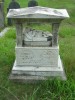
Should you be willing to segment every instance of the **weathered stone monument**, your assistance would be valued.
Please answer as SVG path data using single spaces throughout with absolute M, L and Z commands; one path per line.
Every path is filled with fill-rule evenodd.
M 15 48 L 16 54 L 16 59 L 14 65 L 12 69 L 12 72 L 10 76 L 10 79 L 17 80 L 32 81 L 41 80 L 45 80 L 49 78 L 47 77 L 59 77 L 64 80 L 66 80 L 65 73 L 64 75 L 64 70 L 62 64 L 59 53 L 58 35 L 58 33 L 59 27 L 62 20 L 69 17 L 68 13 L 67 13 L 66 9 L 52 9 L 52 8 L 36 6 L 37 7 L 31 7 L 19 9 L 14 10 L 16 9 L 9 10 L 7 17 L 10 18 L 12 18 L 14 22 L 16 27 L 17 43 Z M 52 33 L 48 32 L 49 31 L 45 32 L 41 30 L 37 30 L 27 27 L 25 27 L 26 23 L 29 23 L 27 22 L 34 23 L 32 24 L 39 22 L 43 24 L 44 23 L 51 23 L 52 27 Z
M 2 2 L 0 2 L 0 28 L 4 27 L 4 3 Z
M 20 6 L 18 2 L 15 1 L 17 0 L 12 0 L 9 5 L 7 9 L 7 13 L 9 10 L 10 9 L 16 9 L 20 8 Z M 8 20 L 8 25 L 12 25 L 12 21 L 9 17 Z
M 28 3 L 28 7 L 31 7 L 38 6 L 38 2 L 35 0 L 30 0 Z

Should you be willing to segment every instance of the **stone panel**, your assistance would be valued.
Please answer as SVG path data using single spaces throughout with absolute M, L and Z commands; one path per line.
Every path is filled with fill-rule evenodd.
M 58 57 L 59 51 L 58 47 L 53 47 L 55 48 L 51 47 L 52 48 L 48 47 L 17 47 L 16 50 L 16 59 L 17 65 L 21 65 L 19 66 L 23 65 L 27 66 L 31 66 L 40 67 L 38 66 L 43 67 L 41 66 L 46 67 L 51 67 L 49 66 L 53 67 L 58 66 Z

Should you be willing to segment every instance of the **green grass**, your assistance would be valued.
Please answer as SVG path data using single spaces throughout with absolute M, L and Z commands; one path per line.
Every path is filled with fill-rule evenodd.
M 9 80 L 8 78 L 11 72 L 12 68 L 15 58 L 15 53 L 16 37 L 16 33 L 15 29 L 11 28 L 5 35 L 5 36 L 0 38 L 0 100 L 75 100 L 75 12 L 74 14 L 75 8 L 75 1 L 73 0 L 38 0 L 40 6 L 54 7 L 57 8 L 66 8 L 68 11 L 70 15 L 70 19 L 64 20 L 60 27 L 59 33 L 59 37 L 60 53 L 64 66 L 65 71 L 67 76 L 67 81 L 62 81 L 58 79 L 49 80 L 40 82 L 41 83 L 33 84 L 29 84 L 23 83 L 25 84 L 18 83 L 14 83 L 14 82 Z M 40 29 L 45 31 L 48 30 L 48 31 L 52 29 L 48 26 L 50 25 L 39 25 L 41 26 L 34 25 L 30 25 L 33 27 L 37 29 Z M 20 2 L 21 7 L 26 7 L 28 2 L 27 0 L 18 0 L 19 4 Z M 5 15 L 6 13 L 6 9 L 10 0 L 6 0 L 5 3 Z
M 75 96 L 75 52 L 74 54 L 75 48 L 75 41 L 74 43 L 75 39 L 75 35 L 74 37 L 72 33 L 69 37 L 68 33 L 67 36 L 65 35 L 66 33 L 69 29 L 70 28 L 70 31 L 73 31 L 71 26 L 68 27 L 65 25 L 62 29 L 61 31 L 61 27 L 59 32 L 60 34 L 59 40 L 60 46 L 60 51 L 61 57 L 63 61 L 66 73 L 68 80 L 63 82 L 63 81 L 57 79 L 45 81 L 37 84 L 27 84 L 15 83 L 9 80 L 8 78 L 12 68 L 15 58 L 15 46 L 16 36 L 15 32 L 16 33 L 14 29 L 10 29 L 5 35 L 4 37 L 0 38 L 0 89 L 1 89 L 0 93 L 1 98 L 5 100 L 4 98 L 11 98 L 11 100 L 16 100 L 17 97 L 20 100 L 74 100 Z M 40 26 L 41 28 L 39 29 L 43 29 L 44 26 Z M 46 29 L 45 27 L 45 30 L 49 30 L 48 26 Z M 67 27 L 67 31 L 66 28 L 66 26 Z M 15 95 L 16 97 L 13 96 Z M 10 99 L 5 99 L 8 100 Z M 64 31 L 65 29 L 66 31 Z M 35 27 L 36 29 L 36 26 Z M 64 32 L 64 35 L 63 33 Z

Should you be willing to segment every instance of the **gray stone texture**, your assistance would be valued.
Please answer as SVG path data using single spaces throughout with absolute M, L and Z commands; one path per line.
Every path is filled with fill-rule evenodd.
M 4 3 L 2 2 L 0 2 L 0 28 L 4 27 Z
M 18 2 L 15 1 L 17 0 L 12 0 L 9 4 L 8 9 L 7 7 L 7 11 L 8 13 L 9 9 L 16 9 L 20 8 L 20 6 Z M 12 18 L 8 18 L 8 25 L 12 25 L 13 23 L 11 19 Z
M 38 6 L 38 2 L 35 0 L 29 0 L 28 5 L 28 7 L 31 7 Z

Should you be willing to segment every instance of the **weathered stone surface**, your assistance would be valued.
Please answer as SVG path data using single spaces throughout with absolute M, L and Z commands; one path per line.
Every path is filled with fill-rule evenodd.
M 18 4 L 15 0 L 12 0 L 9 5 L 8 7 L 8 11 L 10 9 L 16 9 L 20 8 L 19 2 Z
M 49 79 L 47 78 L 53 79 L 51 78 L 57 77 L 61 79 L 62 80 L 66 80 L 66 78 L 62 64 L 60 57 L 59 55 L 58 65 L 59 66 L 54 68 L 52 67 L 41 67 L 35 68 L 35 65 L 34 67 L 30 67 L 29 69 L 29 67 L 21 66 L 17 66 L 15 61 L 12 71 L 12 72 L 9 78 L 16 81 L 23 82 L 34 83 L 38 81 L 45 80 Z
M 1 28 L 4 27 L 4 13 L 3 2 L 0 2 L 0 26 Z
M 58 37 L 58 31 L 60 23 L 64 18 L 68 18 L 69 16 L 66 10 L 64 9 L 52 9 L 52 8 L 36 6 L 37 7 L 30 7 L 19 9 L 14 10 L 16 9 L 9 10 L 7 17 L 9 18 L 13 18 L 14 21 L 16 26 L 17 34 L 17 45 L 15 49 L 16 51 L 16 61 L 13 67 L 12 72 L 10 79 L 22 80 L 27 81 L 45 80 L 49 78 L 50 77 L 59 77 L 64 80 L 66 80 L 66 77 L 65 77 L 63 68 L 61 60 L 59 54 Z M 34 29 L 33 32 L 31 28 L 31 30 L 24 28 L 25 26 L 29 21 L 31 23 L 44 22 L 42 23 L 46 22 L 51 23 L 52 27 L 52 31 L 51 35 L 49 31 L 47 34 L 47 37 L 45 33 L 46 32 L 41 31 L 37 31 L 37 33 Z M 47 44 L 45 43 L 50 43 L 51 41 L 52 45 Z
M 49 18 L 47 19 L 51 18 L 54 19 L 52 18 L 57 18 L 62 19 L 70 17 L 69 16 L 66 10 L 67 9 L 56 9 L 45 7 L 35 6 L 37 7 L 30 7 L 18 9 L 14 10 L 16 9 L 13 9 L 9 10 L 7 17 L 10 18 L 39 18 L 43 19 L 44 18 Z
M 16 59 L 17 65 L 23 66 L 22 65 L 31 67 L 30 66 L 40 67 L 38 66 L 42 67 L 46 66 L 47 67 L 51 67 L 49 66 L 53 67 L 57 67 L 58 65 L 58 59 L 59 51 L 59 47 L 16 47 Z
M 53 23 L 52 26 L 52 33 L 53 37 L 52 42 L 52 46 L 57 46 L 58 44 L 58 35 L 59 27 L 60 23 Z
M 22 47 L 22 43 L 23 39 L 22 32 L 23 28 L 22 24 L 16 24 L 16 30 L 17 38 L 16 36 L 17 40 L 18 41 L 16 41 L 18 46 Z
M 7 13 L 9 10 L 10 9 L 16 9 L 20 8 L 19 2 L 18 4 L 15 0 L 12 0 L 9 5 L 7 9 Z M 12 21 L 9 17 L 8 20 L 8 25 L 12 25 Z
M 38 2 L 35 0 L 30 0 L 28 3 L 28 7 L 31 7 L 38 6 Z
M 46 47 L 51 46 L 52 42 L 52 34 L 50 32 L 46 31 L 46 32 L 39 30 L 32 29 L 27 27 L 28 28 L 24 28 L 23 31 L 23 35 L 24 41 L 23 39 L 24 43 L 23 46 L 33 46 L 38 47 L 36 46 L 40 47 L 42 46 Z
M 1 1 L 4 2 L 4 0 Z

